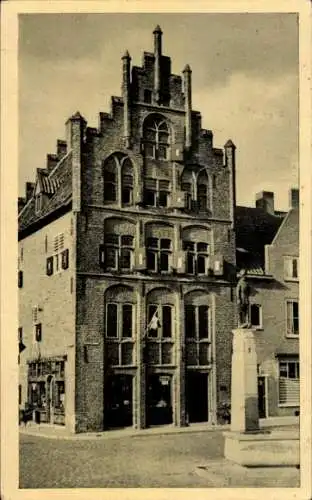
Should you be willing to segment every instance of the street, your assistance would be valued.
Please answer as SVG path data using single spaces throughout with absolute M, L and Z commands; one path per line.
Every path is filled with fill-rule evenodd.
M 223 443 L 223 438 L 220 432 L 212 432 L 204 433 L 199 433 L 129 437 L 124 438 L 75 441 L 55 440 L 24 435 L 20 435 L 20 488 L 36 488 L 127 487 L 208 487 L 207 480 L 198 476 L 194 471 L 197 465 L 205 465 L 207 459 L 212 458 L 222 457 Z
M 291 467 L 252 469 L 242 468 L 223 459 L 223 437 L 220 429 L 208 432 L 197 432 L 132 436 L 105 437 L 71 440 L 50 438 L 20 434 L 20 488 L 110 488 L 114 487 L 127 488 L 148 487 L 163 488 L 169 487 L 184 488 L 241 487 L 299 487 L 299 470 Z M 199 468 L 205 469 L 202 473 L 198 473 Z

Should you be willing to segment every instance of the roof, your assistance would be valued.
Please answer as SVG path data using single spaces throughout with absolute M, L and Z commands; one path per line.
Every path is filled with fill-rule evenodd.
M 265 245 L 271 244 L 286 214 L 281 212 L 277 215 L 270 214 L 261 208 L 257 208 L 237 206 L 235 210 L 236 244 L 236 256 L 238 269 L 246 268 L 247 274 L 258 276 L 264 275 L 265 259 Z
M 55 168 L 49 173 L 44 169 L 37 169 L 37 181 L 41 189 L 40 190 L 43 194 L 47 195 L 42 209 L 38 214 L 35 210 L 35 200 L 34 196 L 32 197 L 20 212 L 18 218 L 18 230 L 20 235 L 29 230 L 39 222 L 59 209 L 66 206 L 71 203 L 72 191 L 72 170 L 71 151 L 66 156 L 62 158 Z

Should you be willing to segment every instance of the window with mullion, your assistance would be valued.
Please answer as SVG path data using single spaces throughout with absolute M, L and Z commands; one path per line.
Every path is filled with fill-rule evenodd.
M 210 335 L 209 330 L 209 310 L 208 306 L 202 305 L 203 306 L 185 305 L 185 334 L 187 339 L 192 339 L 197 341 L 208 340 Z
M 127 235 L 105 234 L 105 256 L 106 268 L 109 269 L 115 270 L 119 269 L 124 270 L 130 270 L 132 266 L 133 242 L 133 236 Z
M 109 362 L 113 365 L 133 365 L 133 305 L 128 303 L 107 303 L 106 308 L 106 336 L 108 340 L 107 347 L 107 354 Z
M 148 323 L 149 325 L 154 315 L 158 313 L 159 326 L 156 331 L 156 329 L 151 329 L 148 331 L 148 335 L 150 338 L 167 339 L 172 338 L 172 306 L 168 305 L 164 305 L 160 306 L 153 304 L 149 304 L 148 309 Z
M 166 238 L 157 238 L 151 237 L 147 239 L 146 243 L 147 251 L 147 269 L 151 271 L 158 272 L 163 271 L 168 273 L 170 266 L 171 244 L 171 240 Z
M 188 241 L 183 241 L 183 249 L 186 253 L 186 272 L 189 274 L 206 274 L 208 265 L 208 248 L 209 248 L 207 243 L 196 243 Z

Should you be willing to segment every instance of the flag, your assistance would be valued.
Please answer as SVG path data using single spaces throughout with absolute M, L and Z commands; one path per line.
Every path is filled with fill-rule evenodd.
M 156 330 L 161 326 L 160 323 L 158 311 L 158 307 L 157 309 L 152 317 L 152 318 L 149 324 L 148 325 L 147 329 L 148 331 L 152 330 Z

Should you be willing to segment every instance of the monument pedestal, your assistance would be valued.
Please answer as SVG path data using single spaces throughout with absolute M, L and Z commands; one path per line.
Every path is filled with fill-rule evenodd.
M 273 431 L 274 432 L 260 430 L 259 425 L 257 367 L 257 361 L 256 348 L 253 329 L 237 329 L 233 333 L 232 371 L 231 394 L 231 431 L 224 433 L 225 440 L 224 457 L 241 465 L 252 467 L 259 466 L 293 466 L 299 464 L 299 430 Z
M 258 391 L 257 382 L 257 359 L 254 335 L 253 331 L 249 329 L 237 329 L 233 331 L 232 373 L 231 392 L 231 431 L 238 432 L 259 431 Z

